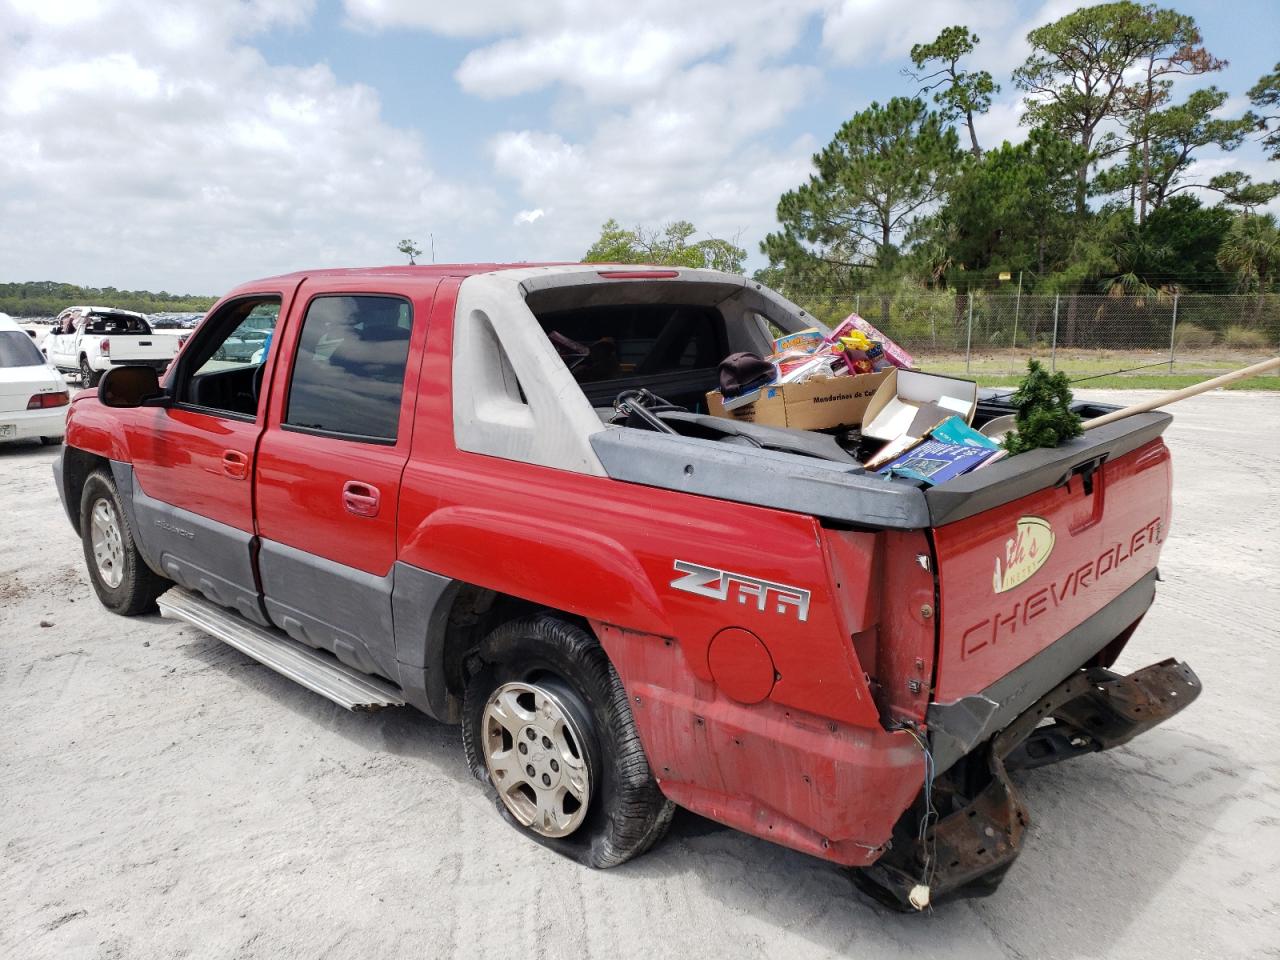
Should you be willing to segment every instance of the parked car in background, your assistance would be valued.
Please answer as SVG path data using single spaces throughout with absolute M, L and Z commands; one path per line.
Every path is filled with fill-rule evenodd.
M 204 315 L 200 313 L 183 312 L 179 313 L 171 312 L 163 312 L 150 315 L 148 319 L 153 329 L 172 329 L 176 328 L 191 329 L 198 325 Z
M 277 318 L 263 314 L 249 317 L 235 332 L 224 341 L 214 355 L 215 360 L 223 361 L 261 363 L 269 337 Z
M 72 306 L 59 314 L 53 331 L 45 342 L 45 351 L 49 359 L 59 371 L 78 373 L 84 386 L 95 386 L 105 371 L 119 365 L 148 366 L 162 373 L 176 355 L 185 339 L 184 335 L 155 335 L 143 314 L 110 308 L 87 306 Z
M 43 357 L 28 332 L 5 314 L 0 314 L 0 440 L 27 439 L 39 438 L 44 444 L 60 443 L 64 433 L 69 394 L 63 377 Z

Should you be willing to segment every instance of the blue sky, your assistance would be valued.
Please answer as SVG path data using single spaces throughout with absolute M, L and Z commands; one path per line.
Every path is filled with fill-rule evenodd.
M 914 88 L 902 72 L 910 44 L 930 40 L 942 26 L 963 22 L 983 38 L 973 64 L 990 70 L 1003 89 L 979 128 L 984 146 L 1021 137 L 1019 101 L 1007 74 L 1026 55 L 1025 32 L 1076 7 L 1072 2 L 914 0 L 705 0 L 701 3 L 490 0 L 470 7 L 406 0 L 184 0 L 158 5 L 129 0 L 0 0 L 0 217 L 28 228 L 0 232 L 0 280 L 55 279 L 89 284 L 216 293 L 247 278 L 308 267 L 393 262 L 398 239 L 434 237 L 440 260 L 565 259 L 580 257 L 607 217 L 653 226 L 674 218 L 689 218 L 704 232 L 738 239 L 759 266 L 757 244 L 771 228 L 778 195 L 805 179 L 809 158 L 852 112 Z M 1228 114 L 1245 110 L 1244 91 L 1280 59 L 1280 7 L 1273 3 L 1197 3 L 1175 4 L 1198 19 L 1208 48 L 1231 65 L 1206 81 L 1229 91 Z M 1253 142 L 1231 155 L 1204 154 L 1202 176 L 1236 168 L 1272 180 L 1280 170 Z

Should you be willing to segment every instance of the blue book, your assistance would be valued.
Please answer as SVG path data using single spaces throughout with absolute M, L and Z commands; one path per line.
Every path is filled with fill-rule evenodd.
M 949 443 L 934 439 L 929 439 L 896 458 L 877 472 L 916 480 L 932 485 L 937 485 L 974 469 L 997 453 L 997 448 L 960 443 Z

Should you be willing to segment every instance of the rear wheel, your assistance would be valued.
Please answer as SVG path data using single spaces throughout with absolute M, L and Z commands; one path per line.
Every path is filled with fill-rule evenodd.
M 171 584 L 149 568 L 138 552 L 117 491 L 109 476 L 99 470 L 88 477 L 82 492 L 80 508 L 80 527 L 84 552 L 91 581 L 102 604 L 113 612 L 127 617 L 154 610 L 156 598 Z
M 620 680 L 595 638 L 580 626 L 546 615 L 505 623 L 484 640 L 464 697 L 463 741 L 469 764 L 475 776 L 490 787 L 502 816 L 538 842 L 592 867 L 612 867 L 646 851 L 665 833 L 674 810 L 651 775 Z
M 83 386 L 88 387 L 94 387 L 98 384 L 101 374 L 91 368 L 87 356 L 81 356 L 80 363 L 80 378 Z

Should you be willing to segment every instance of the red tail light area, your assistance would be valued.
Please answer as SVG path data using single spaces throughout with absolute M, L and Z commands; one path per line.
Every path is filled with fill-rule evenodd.
M 110 355 L 110 340 L 107 338 L 103 338 L 100 343 L 100 352 L 104 355 Z
M 28 410 L 48 408 L 54 408 L 67 405 L 69 401 L 69 394 L 65 391 L 54 393 L 44 393 L 31 396 L 27 405 Z

